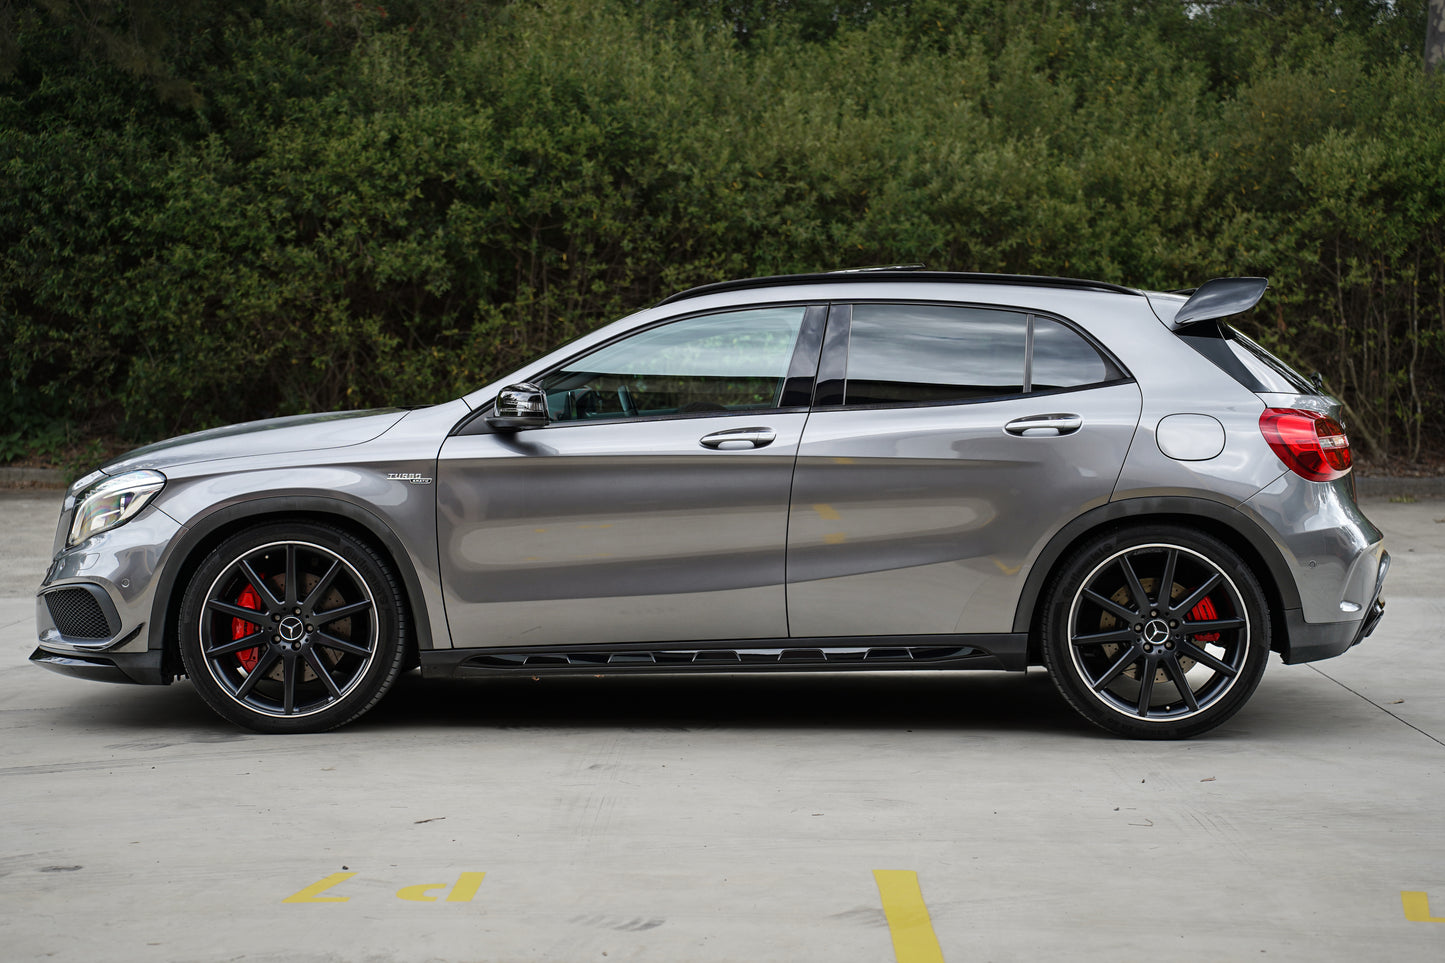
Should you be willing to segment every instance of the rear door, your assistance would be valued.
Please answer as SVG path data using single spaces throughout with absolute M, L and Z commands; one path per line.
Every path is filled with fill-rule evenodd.
M 1065 319 L 1018 310 L 950 304 L 862 303 L 832 307 L 813 412 L 803 433 L 794 478 L 788 540 L 788 609 L 793 637 L 822 637 L 1009 632 L 1028 564 L 1048 537 L 1079 513 L 1109 499 L 1140 415 L 1139 389 L 1111 358 Z

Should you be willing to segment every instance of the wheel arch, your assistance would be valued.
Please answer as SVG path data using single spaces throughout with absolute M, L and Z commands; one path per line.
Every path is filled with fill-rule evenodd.
M 231 535 L 256 525 L 291 520 L 333 525 L 368 543 L 395 570 L 402 584 L 408 619 L 408 644 L 413 650 L 408 661 L 415 662 L 419 651 L 432 648 L 432 634 L 426 602 L 417 573 L 400 539 L 383 520 L 364 508 L 344 501 L 309 496 L 278 496 L 253 499 L 221 508 L 192 523 L 180 538 L 159 577 L 159 583 L 151 611 L 151 625 L 160 629 L 151 633 L 150 647 L 163 649 L 162 669 L 168 678 L 184 674 L 179 655 L 179 619 L 181 604 L 190 577 L 200 560 Z
M 1077 548 L 1095 538 L 1150 524 L 1173 524 L 1205 532 L 1223 541 L 1247 563 L 1264 589 L 1270 612 L 1272 650 L 1288 651 L 1286 610 L 1298 610 L 1301 605 L 1298 588 L 1283 557 L 1264 530 L 1248 516 L 1227 504 L 1185 496 L 1155 496 L 1119 500 L 1092 510 L 1068 523 L 1048 542 L 1031 569 L 1018 602 L 1014 622 L 1014 631 L 1029 634 L 1029 661 L 1035 664 L 1039 659 L 1041 601 L 1045 591 L 1066 558 Z

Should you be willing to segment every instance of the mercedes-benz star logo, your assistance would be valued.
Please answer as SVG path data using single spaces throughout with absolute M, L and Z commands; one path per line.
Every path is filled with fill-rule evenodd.
M 1153 619 L 1145 625 L 1142 636 L 1145 641 L 1154 644 L 1161 644 L 1168 640 L 1170 633 L 1169 625 L 1162 619 Z
M 278 632 L 283 641 L 293 643 L 299 641 L 305 633 L 303 621 L 294 616 L 288 616 L 279 623 Z

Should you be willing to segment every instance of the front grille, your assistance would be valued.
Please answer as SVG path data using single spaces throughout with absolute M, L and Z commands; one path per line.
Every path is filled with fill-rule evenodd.
M 106 639 L 114 635 L 115 631 L 95 595 L 83 588 L 67 588 L 48 593 L 44 597 L 51 617 L 62 636 L 75 639 Z

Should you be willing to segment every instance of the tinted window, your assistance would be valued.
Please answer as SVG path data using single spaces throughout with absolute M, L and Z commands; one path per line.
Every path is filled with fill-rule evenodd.
M 844 404 L 873 404 L 959 401 L 1017 393 L 1023 390 L 1027 328 L 1026 314 L 994 310 L 926 305 L 889 305 L 857 304 L 852 310 Z
M 1317 389 L 1311 382 L 1273 354 L 1232 327 L 1225 326 L 1229 339 L 1229 346 L 1236 357 L 1257 381 L 1258 387 L 1252 390 L 1283 393 L 1315 394 Z
M 1068 388 L 1100 383 L 1120 377 L 1120 373 L 1097 352 L 1081 335 L 1059 322 L 1035 316 L 1032 347 L 1031 390 L 1037 391 L 1055 388 Z
M 602 348 L 542 378 L 541 386 L 547 394 L 550 417 L 553 422 L 741 410 L 776 407 L 780 398 L 806 309 L 800 306 L 731 312 L 685 319 L 643 331 Z

